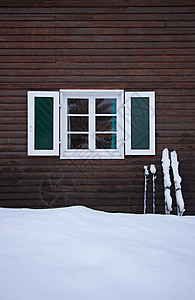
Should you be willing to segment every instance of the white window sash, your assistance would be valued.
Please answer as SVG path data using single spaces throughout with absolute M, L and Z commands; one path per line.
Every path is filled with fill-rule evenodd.
M 124 90 L 60 90 L 60 94 L 61 112 L 60 116 L 61 122 L 61 129 L 60 133 L 61 141 L 60 158 L 63 159 L 124 159 L 124 127 L 123 125 L 124 121 L 124 117 L 123 113 L 124 109 Z M 67 119 L 67 98 L 89 98 L 89 149 L 67 149 L 67 128 L 65 124 Z M 95 149 L 95 98 L 99 97 L 112 98 L 116 98 L 117 100 L 117 149 Z

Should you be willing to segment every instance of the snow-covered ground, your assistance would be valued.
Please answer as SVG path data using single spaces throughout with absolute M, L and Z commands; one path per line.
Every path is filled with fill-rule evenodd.
M 132 300 L 178 300 L 182 299 L 195 300 L 195 238 L 194 234 L 195 222 L 195 217 L 180 217 L 168 215 L 149 215 L 115 214 L 100 212 L 78 206 L 76 207 L 46 210 L 10 209 L 0 208 L 0 300 L 7 300 Z

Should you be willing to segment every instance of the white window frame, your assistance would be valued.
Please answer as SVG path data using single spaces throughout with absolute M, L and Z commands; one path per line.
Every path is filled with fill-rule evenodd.
M 28 91 L 27 95 L 28 99 L 28 155 L 31 156 L 58 156 L 59 154 L 59 92 L 47 91 Z M 54 101 L 53 102 L 53 149 L 51 150 L 36 150 L 34 140 L 35 142 L 35 97 L 53 97 Z
M 62 89 L 60 92 L 60 105 L 61 109 L 60 116 L 60 147 L 61 145 L 60 154 L 60 158 L 63 159 L 124 159 L 124 90 L 66 90 Z M 89 149 L 67 149 L 67 143 L 66 138 L 67 134 L 65 121 L 67 125 L 67 109 L 66 105 L 67 101 L 67 98 L 89 98 Z M 117 100 L 117 149 L 95 149 L 95 98 L 99 97 L 103 97 L 116 98 Z
M 134 92 L 125 92 L 125 144 L 125 154 L 128 155 L 155 155 L 155 92 L 153 91 L 149 91 L 141 92 L 138 91 Z M 149 122 L 150 142 L 150 148 L 148 149 L 131 149 L 131 132 L 127 132 L 127 128 L 130 128 L 129 124 L 131 124 L 131 97 L 149 97 Z

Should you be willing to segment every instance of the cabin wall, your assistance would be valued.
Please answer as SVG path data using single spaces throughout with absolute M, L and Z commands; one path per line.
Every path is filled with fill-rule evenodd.
M 158 170 L 158 176 L 156 184 L 156 204 L 158 213 L 164 212 L 161 152 L 165 147 L 177 151 L 180 163 L 180 174 L 183 179 L 183 193 L 186 205 L 186 214 L 195 214 L 195 158 L 194 154 L 195 136 L 194 132 L 195 126 L 195 7 L 194 1 L 173 0 L 156 1 L 150 0 L 67 1 L 32 1 L 15 0 L 11 1 L 0 1 L 0 163 L 0 207 L 34 207 L 39 208 L 78 205 L 83 205 L 101 210 L 139 213 L 143 212 L 143 193 L 144 185 L 143 166 L 155 163 Z M 124 160 L 62 160 L 58 157 L 27 157 L 27 91 L 35 90 L 84 89 L 123 89 L 127 91 L 156 91 L 156 156 L 126 156 Z M 149 180 L 148 207 L 146 212 L 152 212 L 152 184 Z

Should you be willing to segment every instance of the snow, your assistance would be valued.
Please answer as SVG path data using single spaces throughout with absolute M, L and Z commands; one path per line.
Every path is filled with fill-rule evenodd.
M 165 203 L 165 207 L 166 213 L 170 213 L 172 210 L 172 199 L 170 189 L 171 185 L 170 174 L 169 175 L 170 165 L 169 152 L 167 148 L 165 148 L 162 152 L 162 157 L 161 162 L 162 160 L 162 166 L 164 177 L 164 189 Z
M 164 192 L 165 200 L 167 207 L 167 208 L 169 212 L 169 214 L 172 210 L 172 200 L 171 193 L 170 189 L 165 189 Z
M 172 151 L 174 152 L 171 152 L 171 165 L 173 172 L 174 180 L 176 189 L 181 189 L 181 182 L 182 180 L 180 176 L 179 177 L 179 172 L 178 167 L 179 169 L 179 164 L 177 159 L 177 155 L 176 151 Z
M 145 176 L 148 176 L 149 174 L 148 167 L 146 166 L 144 166 L 144 172 Z
M 179 214 L 181 215 L 185 212 L 184 203 L 184 202 L 181 190 L 177 190 L 175 194 L 176 196 L 177 206 L 178 204 L 179 210 Z
M 156 168 L 154 164 L 151 164 L 150 167 L 150 172 L 153 174 L 157 173 L 156 172 Z
M 165 148 L 162 152 L 162 165 L 164 176 L 164 188 L 168 188 L 169 187 L 170 189 L 171 185 L 171 182 L 169 173 L 170 167 L 170 165 L 169 152 L 167 148 Z
M 174 300 L 195 300 L 195 238 L 194 233 L 195 217 L 191 216 L 180 217 L 172 215 L 151 215 L 117 214 L 100 212 L 79 206 L 74 207 L 46 210 L 14 209 L 0 208 L 0 226 L 1 230 L 0 239 L 0 300 L 19 300 L 23 299 L 34 300 L 61 300 L 65 299 L 72 300 L 150 300 L 155 299 L 162 300 L 167 299 Z

